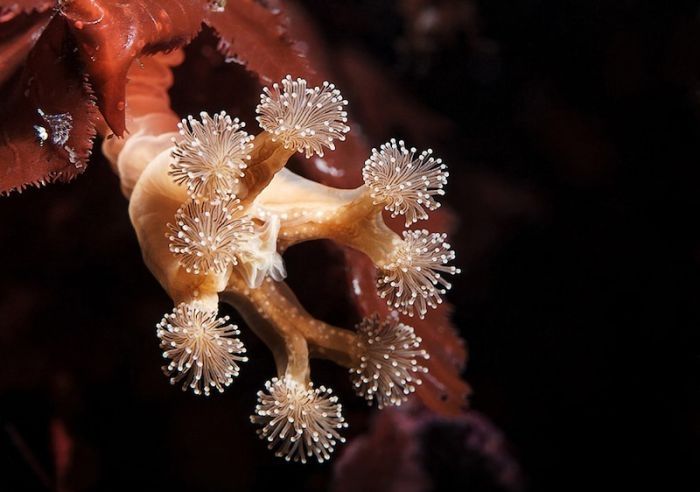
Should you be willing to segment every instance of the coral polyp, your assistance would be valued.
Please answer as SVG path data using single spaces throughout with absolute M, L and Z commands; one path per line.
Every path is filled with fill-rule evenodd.
M 241 213 L 243 209 L 238 200 L 234 199 L 223 200 L 204 201 L 190 200 L 176 212 L 174 225 L 168 224 L 169 229 L 170 251 L 179 258 L 181 264 L 187 272 L 198 274 L 206 274 L 210 272 L 221 273 L 231 264 L 238 264 L 237 256 L 253 233 L 253 225 L 250 219 Z
M 205 395 L 229 385 L 238 372 L 243 351 L 235 329 L 218 316 L 220 300 L 236 309 L 249 329 L 268 346 L 274 357 L 277 372 L 261 392 L 252 421 L 262 427 L 258 431 L 277 455 L 291 461 L 326 461 L 342 438 L 340 433 L 346 426 L 341 405 L 328 387 L 313 387 L 310 357 L 326 358 L 349 370 L 358 394 L 382 407 L 402 404 L 421 382 L 428 356 L 414 330 L 393 312 L 388 318 L 370 314 L 355 330 L 329 325 L 309 315 L 285 282 L 284 252 L 294 244 L 326 238 L 363 253 L 377 267 L 377 292 L 362 294 L 385 297 L 392 311 L 423 317 L 429 308 L 437 306 L 450 285 L 441 275 L 458 273 L 458 269 L 447 264 L 455 258 L 444 234 L 415 231 L 397 234 L 384 222 L 384 210 L 405 215 L 409 224 L 438 207 L 433 198 L 441 194 L 447 178 L 446 166 L 427 151 L 415 156 L 415 150 L 393 140 L 370 156 L 364 170 L 365 185 L 349 190 L 332 188 L 304 178 L 284 168 L 296 152 L 322 155 L 348 132 L 346 102 L 332 83 L 310 88 L 304 79 L 287 77 L 263 92 L 257 111 L 262 131 L 253 138 L 241 132 L 242 123 L 222 112 L 181 123 L 168 107 L 166 79 L 159 75 L 173 63 L 170 57 L 154 57 L 153 64 L 129 73 L 132 80 L 144 79 L 152 68 L 160 85 L 136 83 L 127 95 L 131 120 L 134 125 L 127 144 L 105 143 L 106 153 L 117 165 L 125 192 L 130 198 L 129 213 L 147 264 L 177 306 L 157 327 L 172 380 Z M 154 108 L 160 108 L 160 121 L 170 121 L 172 133 L 152 128 Z
M 252 137 L 241 129 L 246 125 L 237 119 L 233 119 L 223 111 L 212 116 L 205 112 L 200 113 L 201 122 L 190 116 L 177 125 L 183 139 L 175 142 L 170 174 L 177 183 L 185 183 L 190 194 L 196 197 L 226 197 L 236 193 L 253 148 Z
M 295 80 L 288 76 L 281 82 L 282 86 L 276 83 L 271 88 L 265 88 L 257 108 L 259 125 L 264 129 L 283 142 L 286 148 L 292 148 L 300 152 L 304 151 L 307 158 L 315 153 L 320 156 L 324 155 L 323 147 L 335 150 L 334 140 L 344 140 L 349 128 L 347 124 L 347 114 L 344 108 L 347 102 L 333 84 L 326 82 L 320 87 L 309 88 L 305 80 L 299 78 Z
M 366 186 L 370 188 L 372 197 L 376 203 L 384 204 L 386 209 L 391 212 L 392 216 L 405 215 L 406 227 L 419 220 L 428 219 L 428 211 L 436 210 L 441 205 L 433 198 L 444 194 L 443 188 L 447 182 L 448 173 L 441 159 L 432 157 L 432 149 L 425 150 L 416 158 L 416 148 L 407 149 L 403 141 L 392 140 L 381 146 L 379 150 L 373 148 L 371 157 L 364 163 L 363 176 Z
M 348 426 L 342 415 L 342 407 L 335 396 L 331 396 L 332 390 L 323 386 L 314 388 L 289 378 L 283 379 L 274 378 L 265 384 L 265 391 L 258 392 L 258 404 L 250 421 L 263 427 L 258 430 L 260 438 L 269 442 L 268 448 L 275 451 L 276 456 L 281 457 L 288 461 L 300 461 L 306 464 L 307 458 L 314 457 L 321 463 L 329 459 L 338 442 L 346 442 L 338 431 Z
M 413 328 L 400 322 L 396 316 L 382 320 L 376 315 L 364 319 L 357 327 L 359 338 L 358 344 L 361 354 L 359 366 L 350 369 L 351 378 L 359 396 L 365 397 L 369 404 L 375 399 L 379 408 L 401 405 L 422 381 L 420 375 L 427 372 L 427 368 L 420 365 L 420 360 L 430 358 L 425 350 L 420 349 L 421 339 L 416 336 Z
M 425 316 L 429 307 L 434 308 L 442 302 L 442 297 L 452 285 L 443 277 L 441 273 L 455 274 L 461 271 L 454 266 L 446 265 L 456 257 L 449 244 L 445 242 L 447 234 L 431 233 L 425 230 L 403 232 L 404 239 L 392 252 L 388 261 L 380 270 L 378 281 L 378 288 L 380 296 L 387 299 L 388 304 L 403 313 L 412 316 L 417 313 L 420 318 Z
M 247 362 L 247 357 L 239 355 L 247 352 L 242 343 L 236 336 L 240 334 L 236 326 L 228 324 L 229 317 L 218 318 L 216 312 L 211 312 L 196 304 L 181 303 L 157 325 L 157 335 L 161 342 L 161 347 L 164 351 L 162 356 L 172 361 L 163 369 L 173 385 L 183 381 L 182 390 L 190 389 L 196 394 L 209 395 L 212 387 L 222 393 L 239 373 L 238 362 Z

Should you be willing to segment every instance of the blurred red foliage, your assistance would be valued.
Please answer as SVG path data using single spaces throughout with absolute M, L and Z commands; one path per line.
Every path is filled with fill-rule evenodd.
M 68 181 L 84 170 L 91 151 L 98 115 L 91 89 L 71 48 L 72 44 L 65 29 L 48 12 L 24 14 L 0 25 L 0 29 L 16 31 L 19 22 L 25 30 L 3 45 L 0 54 L 3 67 L 18 68 L 14 74 L 3 73 L 0 79 L 7 79 L 0 91 L 0 144 L 0 193 L 21 189 L 28 185 L 41 185 L 51 181 Z M 67 133 L 55 132 L 46 118 L 51 115 L 71 115 Z M 40 128 L 45 128 L 46 134 L 43 140 L 38 133 Z M 18 63 L 21 55 L 26 57 L 23 63 Z

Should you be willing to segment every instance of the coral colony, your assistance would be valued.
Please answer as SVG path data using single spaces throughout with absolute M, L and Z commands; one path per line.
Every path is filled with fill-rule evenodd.
M 170 109 L 167 91 L 172 79 L 170 67 L 178 62 L 178 52 L 152 57 L 131 72 L 127 95 L 127 116 L 131 132 L 125 140 L 107 139 L 102 148 L 120 174 L 123 190 L 130 199 L 130 215 L 148 266 L 176 304 L 156 327 L 171 383 L 205 396 L 228 387 L 248 360 L 236 326 L 218 315 L 218 300 L 231 304 L 273 353 L 278 371 L 258 394 L 258 404 L 251 419 L 276 455 L 292 461 L 328 460 L 346 425 L 340 404 L 329 388 L 312 385 L 309 357 L 327 358 L 348 369 L 357 394 L 380 408 L 403 403 L 416 387 L 427 370 L 420 363 L 428 357 L 412 327 L 400 320 L 399 315 L 423 317 L 430 308 L 435 308 L 450 285 L 444 276 L 460 271 L 449 264 L 455 257 L 444 235 L 419 229 L 396 235 L 381 218 L 385 208 L 392 216 L 403 215 L 407 226 L 426 218 L 437 206 L 448 176 L 445 165 L 428 150 L 421 153 L 394 139 L 372 152 L 363 169 L 364 186 L 350 190 L 327 187 L 292 173 L 284 167 L 295 152 L 322 156 L 349 132 L 343 96 L 332 83 L 310 88 L 305 80 L 288 77 L 264 90 L 256 111 L 262 132 L 252 137 L 243 123 L 223 112 L 178 120 Z M 377 267 L 377 290 L 394 311 L 387 319 L 369 315 L 354 329 L 333 327 L 308 315 L 284 281 L 286 274 L 282 254 L 290 245 L 318 239 L 330 239 L 365 253 Z

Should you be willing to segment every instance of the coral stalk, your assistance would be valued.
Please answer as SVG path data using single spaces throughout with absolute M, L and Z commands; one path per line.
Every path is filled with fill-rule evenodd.
M 384 223 L 383 210 L 405 215 L 407 224 L 424 218 L 439 205 L 433 198 L 442 194 L 447 175 L 444 165 L 427 152 L 418 155 L 393 141 L 369 158 L 364 171 L 366 184 L 354 190 L 335 189 L 307 180 L 284 168 L 295 151 L 321 156 L 349 131 L 343 96 L 331 83 L 312 89 L 304 80 L 288 77 L 264 92 L 257 110 L 263 131 L 254 137 L 242 131 L 243 123 L 223 112 L 181 120 L 170 110 L 167 90 L 172 81 L 170 67 L 182 59 L 178 52 L 153 57 L 130 69 L 126 111 L 131 133 L 124 140 L 106 139 L 103 149 L 120 176 L 123 191 L 130 200 L 129 212 L 147 265 L 177 306 L 159 325 L 158 330 L 165 356 L 172 361 L 165 369 L 175 382 L 181 381 L 197 393 L 209 394 L 211 387 L 223 392 L 238 372 L 243 350 L 234 327 L 217 317 L 219 300 L 231 304 L 273 353 L 278 374 L 266 383 L 251 421 L 262 426 L 258 433 L 285 459 L 305 462 L 310 457 L 327 461 L 336 443 L 344 441 L 338 432 L 346 426 L 337 398 L 326 387 L 313 388 L 309 357 L 326 358 L 349 370 L 359 394 L 381 406 L 401 404 L 415 389 L 425 371 L 417 360 L 427 357 L 411 327 L 394 318 L 382 321 L 375 317 L 366 318 L 355 330 L 331 326 L 311 317 L 284 281 L 286 274 L 282 256 L 288 247 L 304 241 L 328 238 L 364 253 L 377 266 L 379 294 L 388 298 L 389 305 L 406 314 L 424 316 L 428 308 L 436 306 L 449 285 L 440 274 L 459 272 L 447 263 L 455 257 L 442 235 L 418 231 L 396 234 Z

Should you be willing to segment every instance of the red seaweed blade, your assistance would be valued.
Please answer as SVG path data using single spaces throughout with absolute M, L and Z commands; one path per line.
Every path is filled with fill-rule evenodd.
M 98 114 L 91 91 L 82 73 L 63 24 L 58 18 L 54 18 L 28 57 L 26 63 L 0 90 L 0 114 L 12 116 L 0 119 L 0 193 L 23 189 L 27 184 L 40 185 L 53 181 L 67 181 L 84 171 L 91 150 Z M 63 128 L 51 127 L 51 118 L 58 115 L 69 115 L 62 118 L 69 123 Z

